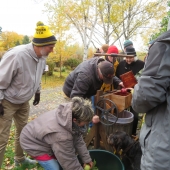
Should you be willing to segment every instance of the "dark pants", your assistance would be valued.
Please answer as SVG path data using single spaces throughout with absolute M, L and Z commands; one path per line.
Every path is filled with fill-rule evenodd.
M 137 131 L 138 121 L 138 117 L 139 113 L 135 112 L 131 106 L 130 108 L 130 112 L 133 113 L 134 117 L 133 126 L 132 131 L 132 135 L 136 135 Z

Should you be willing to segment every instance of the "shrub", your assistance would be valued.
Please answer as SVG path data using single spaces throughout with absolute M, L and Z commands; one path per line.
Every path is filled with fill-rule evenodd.
M 65 69 L 67 68 L 63 67 L 61 68 L 61 72 L 65 72 L 67 70 Z
M 54 72 L 59 72 L 61 70 L 57 67 L 54 67 Z
M 55 66 L 58 67 L 60 67 L 60 61 L 56 62 L 55 61 Z
M 47 61 L 46 65 L 47 64 L 49 68 L 49 71 L 47 73 L 48 76 L 52 76 L 53 74 L 54 69 L 55 65 L 54 62 Z
M 63 66 L 67 66 L 65 67 L 70 66 L 72 69 L 78 66 L 81 62 L 81 61 L 75 58 L 69 58 L 68 60 L 64 61 Z
M 68 70 L 69 70 L 73 69 L 69 66 L 66 66 L 67 71 Z

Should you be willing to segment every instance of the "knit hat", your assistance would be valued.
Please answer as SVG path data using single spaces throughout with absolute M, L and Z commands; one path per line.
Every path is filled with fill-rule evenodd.
M 109 45 L 107 44 L 103 44 L 102 47 L 103 52 L 106 53 L 109 47 Z
M 118 48 L 117 47 L 113 45 L 114 46 L 109 46 L 107 53 L 108 54 L 112 54 L 113 53 L 118 54 Z
M 126 48 L 131 45 L 133 45 L 133 42 L 130 40 L 125 40 L 124 45 L 123 43 L 124 47 L 125 48 Z
M 126 50 L 126 54 L 129 55 L 134 55 L 135 58 L 136 54 L 135 48 L 131 47 L 127 47 Z
M 106 61 L 103 61 L 98 64 L 98 68 L 99 68 L 103 76 L 103 82 L 107 84 L 112 84 L 113 82 L 114 71 L 113 64 L 105 60 Z
M 49 29 L 49 27 L 45 25 L 40 21 L 38 22 L 37 22 L 36 26 L 37 26 L 35 30 L 36 30 L 36 31 L 33 37 L 32 43 L 37 46 L 44 46 L 52 44 L 55 44 L 57 40 L 54 35 L 53 35 Z

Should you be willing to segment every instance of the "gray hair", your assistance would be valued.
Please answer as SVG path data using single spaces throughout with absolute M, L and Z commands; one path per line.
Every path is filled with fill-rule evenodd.
M 83 122 L 81 121 L 89 122 L 91 121 L 94 114 L 94 112 L 90 101 L 86 99 L 84 99 L 80 97 L 73 97 L 72 99 L 73 105 L 72 110 L 73 118 L 76 118 L 78 122 Z

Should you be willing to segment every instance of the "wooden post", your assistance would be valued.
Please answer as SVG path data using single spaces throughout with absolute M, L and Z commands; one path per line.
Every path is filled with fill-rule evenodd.
M 94 129 L 95 132 L 94 137 L 94 147 L 95 149 L 99 148 L 100 144 L 100 140 L 99 127 L 101 123 L 100 122 L 96 124 L 94 124 L 95 131 Z M 95 106 L 100 99 L 100 95 L 101 97 L 103 95 L 103 91 L 102 90 L 98 90 L 96 95 L 95 98 Z M 99 115 L 98 110 L 96 111 L 96 115 Z
M 86 144 L 87 148 L 88 147 L 90 143 L 94 138 L 94 148 L 99 148 L 100 144 L 100 140 L 99 129 L 99 124 L 102 124 L 100 123 L 96 123 L 98 124 L 94 124 L 93 126 L 90 130 L 90 131 L 86 136 L 84 140 Z M 95 98 L 95 104 L 94 102 L 95 106 L 100 99 L 100 96 L 102 96 L 103 92 L 104 91 L 98 90 L 96 95 Z M 97 112 L 96 114 L 98 114 Z

